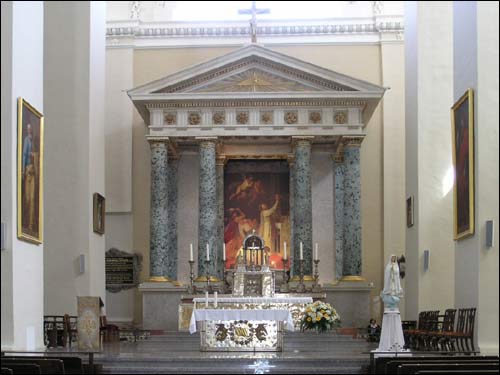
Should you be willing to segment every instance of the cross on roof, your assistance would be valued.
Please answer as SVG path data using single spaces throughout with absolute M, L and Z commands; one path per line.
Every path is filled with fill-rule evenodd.
M 252 16 L 250 23 L 251 36 L 251 40 L 252 44 L 257 42 L 257 22 L 256 15 L 259 14 L 269 14 L 271 10 L 267 9 L 258 9 L 256 6 L 256 1 L 252 1 L 252 7 L 249 9 L 242 9 L 238 10 L 238 14 L 251 14 Z

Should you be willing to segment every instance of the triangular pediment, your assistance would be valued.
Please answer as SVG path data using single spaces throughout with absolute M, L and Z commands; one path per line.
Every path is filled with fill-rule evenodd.
M 258 45 L 250 45 L 230 53 L 163 78 L 130 90 L 129 95 L 200 93 L 231 92 L 333 92 L 376 92 L 383 93 L 384 89 L 379 86 L 338 73 L 286 55 L 281 54 Z

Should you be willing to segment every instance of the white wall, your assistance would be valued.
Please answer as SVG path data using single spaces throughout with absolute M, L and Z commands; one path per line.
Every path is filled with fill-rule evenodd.
M 2 250 L 1 329 L 1 348 L 30 349 L 43 347 L 43 264 L 44 244 L 34 245 L 17 239 L 17 154 L 17 98 L 22 97 L 43 114 L 43 2 L 16 2 L 2 2 L 2 75 L 1 79 L 2 93 L 2 121 L 1 132 L 2 140 L 1 219 L 7 226 L 7 234 L 6 250 Z
M 104 256 L 105 236 L 93 232 L 93 193 L 98 192 L 105 197 L 104 153 L 105 17 L 105 2 L 45 2 L 45 81 L 46 135 L 46 178 L 51 184 L 46 190 L 46 254 L 44 260 L 46 273 L 45 314 L 76 314 L 76 296 L 100 296 L 105 301 L 104 282 Z M 85 255 L 85 273 L 79 275 L 78 260 L 80 254 Z
M 407 250 L 406 310 L 408 319 L 416 319 L 418 312 L 427 309 L 445 309 L 454 306 L 454 250 L 452 224 L 452 193 L 450 184 L 447 184 L 451 166 L 450 103 L 452 103 L 452 5 L 449 1 L 431 5 L 424 2 L 408 2 L 405 13 L 406 19 L 406 100 L 406 196 L 414 195 L 415 217 L 415 226 L 408 228 L 406 238 Z M 423 270 L 423 250 L 429 250 L 431 255 L 430 267 L 428 271 Z
M 469 88 L 474 88 L 474 106 L 475 204 L 475 233 L 472 237 L 456 242 L 456 286 L 455 295 L 457 307 L 478 307 L 476 337 L 479 348 L 483 353 L 498 353 L 498 263 L 498 219 L 498 187 L 499 183 L 498 168 L 498 64 L 498 36 L 499 10 L 498 3 L 477 2 L 454 2 L 454 45 L 455 49 L 454 62 L 454 102 Z M 485 220 L 494 220 L 496 244 L 492 249 L 485 246 Z

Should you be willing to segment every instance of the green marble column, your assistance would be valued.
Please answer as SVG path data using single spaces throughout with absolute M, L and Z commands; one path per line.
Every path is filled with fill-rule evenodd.
M 216 152 L 216 139 L 201 139 L 199 145 L 199 161 L 200 165 L 199 182 L 199 223 L 198 246 L 198 276 L 216 276 L 216 266 L 220 260 L 218 255 L 218 249 L 223 244 L 217 243 L 218 221 L 217 187 Z M 207 244 L 209 244 L 210 252 L 210 263 L 207 270 L 205 262 L 207 251 Z
M 294 227 L 293 231 L 294 235 L 294 275 L 299 274 L 299 263 L 300 243 L 303 243 L 304 275 L 312 275 L 312 208 L 311 185 L 311 153 L 312 139 L 297 139 L 295 142 L 295 164 L 293 180 L 294 182 Z
M 178 258 L 177 237 L 177 206 L 178 198 L 177 200 L 178 184 L 178 157 L 170 157 L 167 169 L 168 170 L 167 179 L 167 214 L 168 218 L 167 235 L 167 253 L 168 255 L 164 263 L 164 274 L 174 280 L 177 280 L 177 262 Z
M 152 281 L 166 281 L 168 276 L 166 273 L 167 264 L 169 263 L 168 254 L 167 227 L 168 229 L 168 212 L 167 208 L 168 202 L 168 186 L 167 182 L 168 174 L 168 139 L 154 138 L 148 138 L 151 150 L 151 194 L 150 225 L 150 276 Z
M 217 251 L 218 261 L 216 265 L 216 272 L 215 276 L 222 280 L 224 273 L 224 267 L 223 256 L 224 230 L 224 167 L 227 159 L 223 157 L 217 157 L 216 161 L 217 177 L 217 226 Z
M 364 137 L 344 137 L 342 141 L 344 145 L 344 163 L 345 167 L 344 178 L 344 209 L 343 222 L 344 226 L 343 269 L 343 276 L 360 276 L 362 269 L 361 212 L 361 187 L 360 164 L 360 146 Z
M 344 236 L 344 179 L 345 169 L 343 155 L 340 152 L 333 157 L 334 179 L 334 199 L 335 203 L 334 212 L 335 250 L 336 257 L 335 260 L 335 270 L 337 280 L 343 276 L 343 258 Z

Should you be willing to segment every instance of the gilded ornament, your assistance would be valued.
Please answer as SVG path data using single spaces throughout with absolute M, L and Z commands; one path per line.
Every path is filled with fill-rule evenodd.
M 345 124 L 347 119 L 347 114 L 344 112 L 336 112 L 334 118 L 336 124 Z
M 172 125 L 176 123 L 176 114 L 174 113 L 168 113 L 166 114 L 164 119 L 166 124 L 168 125 Z
M 248 112 L 238 112 L 236 117 L 237 121 L 237 124 L 243 125 L 248 124 L 249 116 Z
M 189 113 L 188 120 L 190 125 L 199 125 L 201 122 L 201 117 L 199 113 L 195 113 L 193 112 L 194 113 Z
M 217 125 L 223 125 L 225 121 L 225 113 L 221 111 L 217 111 L 219 112 L 215 112 L 212 117 L 213 123 Z
M 321 123 L 322 117 L 320 112 L 314 111 L 309 113 L 309 122 L 315 124 Z
M 286 112 L 285 115 L 284 119 L 287 124 L 296 124 L 298 120 L 298 117 L 297 112 Z
M 265 111 L 267 112 L 261 112 L 261 123 L 264 124 L 271 124 L 273 121 L 273 112 L 269 111 Z

